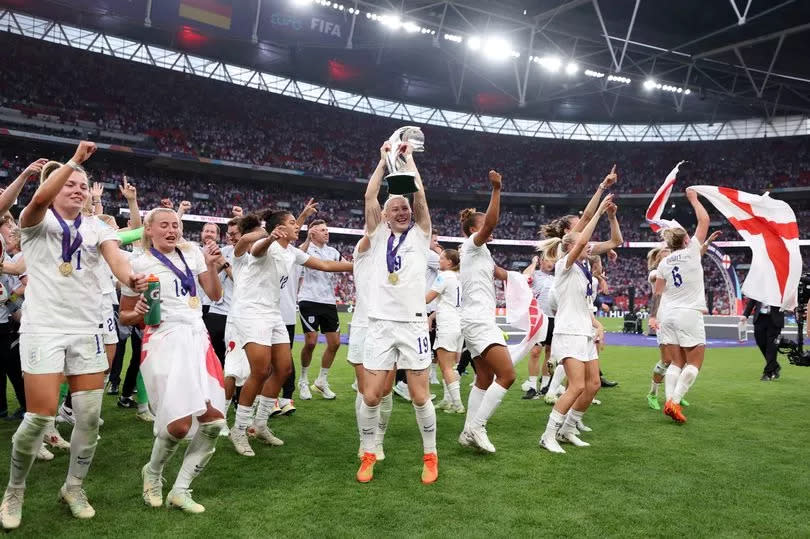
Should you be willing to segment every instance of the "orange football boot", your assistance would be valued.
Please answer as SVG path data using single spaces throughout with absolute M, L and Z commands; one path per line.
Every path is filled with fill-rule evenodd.
M 424 454 L 423 459 L 424 463 L 421 478 L 422 483 L 427 484 L 432 484 L 438 479 L 438 458 L 436 453 Z
M 376 461 L 376 455 L 372 452 L 364 452 L 362 457 L 361 464 L 356 476 L 358 482 L 367 483 L 373 479 L 373 475 L 374 465 Z

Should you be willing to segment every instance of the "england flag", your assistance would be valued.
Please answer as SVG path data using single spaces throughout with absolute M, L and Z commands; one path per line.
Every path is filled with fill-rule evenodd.
M 548 320 L 540 308 L 526 277 L 521 273 L 509 271 L 507 280 L 505 294 L 507 320 L 508 324 L 526 332 L 526 334 L 520 343 L 508 347 L 513 364 L 519 362 L 531 349 L 535 345 L 545 340 L 548 327 Z
M 666 220 L 661 218 L 676 180 L 679 169 L 686 161 L 680 161 L 667 176 L 664 182 L 656 193 L 648 208 L 645 216 L 650 225 L 653 232 L 657 232 L 662 229 L 678 227 L 682 228 L 680 224 L 674 220 Z
M 725 187 L 707 186 L 696 186 L 692 188 L 714 205 L 736 229 L 752 250 L 752 260 L 749 272 L 742 287 L 742 292 L 748 297 L 772 306 L 779 306 L 787 312 L 797 307 L 797 290 L 802 268 L 798 229 L 795 214 L 789 205 L 784 201 L 773 199 L 767 194 L 757 195 Z

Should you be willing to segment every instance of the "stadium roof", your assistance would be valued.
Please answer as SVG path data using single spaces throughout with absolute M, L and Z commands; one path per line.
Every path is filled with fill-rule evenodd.
M 810 3 L 802 1 L 724 0 L 682 0 L 676 3 L 647 0 L 451 0 L 340 0 L 210 0 L 200 5 L 227 5 L 227 32 L 210 20 L 182 18 L 182 6 L 196 0 L 162 0 L 153 4 L 149 28 L 140 16 L 147 0 L 129 0 L 125 9 L 103 0 L 34 0 L 11 2 L 32 13 L 255 68 L 275 74 L 369 96 L 446 109 L 491 115 L 565 122 L 645 123 L 722 122 L 732 119 L 806 115 L 810 112 L 810 68 L 803 51 L 810 35 Z M 174 6 L 174 18 L 168 17 L 154 6 Z

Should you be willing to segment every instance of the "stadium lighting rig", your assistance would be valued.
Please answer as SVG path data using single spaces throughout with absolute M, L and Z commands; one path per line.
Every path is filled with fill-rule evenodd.
M 651 78 L 646 80 L 643 84 L 644 89 L 648 91 L 656 90 L 660 90 L 672 93 L 682 93 L 686 95 L 691 94 L 691 89 L 679 87 L 672 85 L 659 83 L 654 79 Z

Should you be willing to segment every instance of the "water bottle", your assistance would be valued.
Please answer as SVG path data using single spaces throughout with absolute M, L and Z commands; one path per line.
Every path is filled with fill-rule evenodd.
M 145 299 L 149 308 L 148 312 L 144 315 L 144 324 L 147 326 L 158 326 L 161 322 L 161 310 L 160 306 L 161 302 L 161 291 L 159 278 L 152 274 L 150 274 L 147 279 L 147 289 L 145 293 Z

